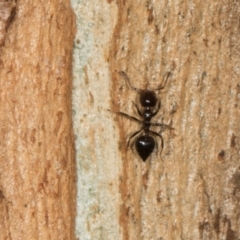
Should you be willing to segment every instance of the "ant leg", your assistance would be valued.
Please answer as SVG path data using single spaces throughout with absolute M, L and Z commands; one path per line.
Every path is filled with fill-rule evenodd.
M 164 89 L 166 85 L 168 79 L 171 73 L 172 72 L 168 72 L 166 78 L 165 82 L 163 86 L 162 85 L 154 90 L 154 91 Z
M 150 131 L 150 133 L 157 136 L 161 138 L 161 148 L 160 157 L 162 152 L 163 151 L 164 145 L 163 137 L 158 133 L 154 132 L 155 131 Z
M 132 86 L 130 82 L 130 80 L 126 73 L 124 71 L 120 71 L 118 72 L 119 74 L 120 75 L 125 79 L 127 83 L 130 87 L 131 89 L 136 91 L 141 92 L 142 90 Z
M 161 136 L 161 133 L 165 130 L 162 126 L 159 133 Z M 163 118 L 161 118 L 161 122 L 163 125 Z
M 135 106 L 139 115 L 143 118 L 142 114 L 137 105 L 134 101 L 133 103 Z
M 160 131 L 158 132 L 161 136 L 161 134 L 165 129 L 165 127 L 169 125 L 166 125 L 163 123 L 163 117 L 161 117 L 161 123 L 156 123 L 157 126 L 161 127 Z
M 142 121 L 134 117 L 122 112 L 112 112 L 120 115 L 121 115 L 130 119 L 136 121 L 140 123 L 142 123 Z
M 156 111 L 152 113 L 152 117 L 153 117 L 157 114 L 160 109 L 161 105 L 161 101 L 158 101 L 157 111 L 156 109 Z
M 163 128 L 167 128 L 171 130 L 174 130 L 174 128 L 173 128 L 169 125 L 161 123 L 150 123 L 151 126 L 158 126 Z
M 140 129 L 140 130 L 132 134 L 128 140 L 127 148 L 129 148 L 130 143 L 131 139 L 141 132 L 143 129 Z M 131 143 L 131 147 L 132 149 L 132 145 Z

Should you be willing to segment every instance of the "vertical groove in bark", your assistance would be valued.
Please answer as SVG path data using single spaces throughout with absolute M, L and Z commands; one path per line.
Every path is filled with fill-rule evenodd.
M 1 50 L 0 89 L 0 154 L 0 201 L 1 205 L 0 218 L 0 239 L 74 239 L 75 197 L 75 157 L 71 112 L 71 73 L 72 47 L 75 28 L 74 16 L 70 6 L 70 2 L 48 1 L 43 2 L 39 1 L 29 2 L 17 1 L 16 16 L 8 31 L 5 43 Z
M 123 164 L 122 179 L 120 187 L 123 205 L 120 209 L 120 223 L 123 229 L 124 239 L 221 239 L 236 239 L 240 238 L 239 217 L 239 157 L 240 143 L 239 139 L 240 127 L 239 95 L 240 59 L 239 48 L 240 44 L 239 31 L 239 18 L 240 6 L 239 2 L 217 1 L 204 2 L 196 0 L 179 2 L 160 1 L 120 1 L 118 21 L 113 40 L 112 55 L 110 62 L 114 82 L 112 94 L 113 102 L 120 103 L 113 106 L 114 110 L 121 111 L 137 116 L 131 106 L 131 101 L 138 96 L 130 90 L 122 78 L 117 75 L 116 71 L 123 70 L 127 73 L 131 80 L 132 85 L 141 88 L 147 87 L 153 88 L 159 85 L 167 71 L 171 70 L 172 74 L 166 89 L 159 94 L 162 101 L 162 109 L 154 121 L 160 121 L 162 115 L 166 123 L 172 122 L 175 129 L 175 136 L 171 136 L 166 130 L 163 134 L 165 143 L 162 160 L 159 155 L 153 154 L 144 165 L 136 154 L 122 147 Z M 122 146 L 126 145 L 127 137 L 139 129 L 139 125 L 119 116 L 119 128 Z

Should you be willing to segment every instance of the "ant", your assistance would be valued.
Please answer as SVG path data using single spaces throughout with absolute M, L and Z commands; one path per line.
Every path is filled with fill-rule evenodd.
M 165 88 L 169 75 L 170 77 L 170 72 L 168 72 L 166 79 L 164 84 L 154 90 L 154 91 L 145 89 L 146 90 L 139 89 L 131 85 L 129 78 L 123 70 L 118 72 L 126 81 L 132 90 L 137 91 L 140 95 L 139 100 L 140 98 L 140 103 L 142 108 L 141 112 L 139 108 L 136 103 L 133 102 L 134 106 L 135 106 L 138 113 L 142 120 L 140 120 L 123 112 L 115 112 L 134 121 L 141 123 L 142 125 L 141 129 L 132 134 L 128 140 L 127 148 L 129 147 L 131 139 L 133 138 L 142 132 L 142 134 L 135 138 L 134 142 L 130 145 L 134 144 L 138 154 L 144 162 L 146 161 L 153 151 L 155 147 L 156 143 L 155 139 L 150 135 L 154 135 L 161 138 L 161 153 L 164 146 L 163 138 L 161 134 L 150 130 L 150 126 L 158 126 L 162 128 L 163 131 L 166 127 L 173 131 L 173 128 L 168 125 L 161 123 L 154 123 L 150 120 L 159 112 L 161 105 L 161 101 L 157 99 L 155 91 L 161 90 Z

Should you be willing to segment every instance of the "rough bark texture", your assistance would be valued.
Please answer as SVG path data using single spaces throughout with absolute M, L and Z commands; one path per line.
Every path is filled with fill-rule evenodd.
M 239 25 L 240 5 L 239 1 L 214 0 L 205 2 L 198 0 L 170 1 L 166 0 L 150 1 L 146 0 L 92 1 L 84 0 L 75 5 L 79 26 L 75 59 L 76 63 L 74 98 L 76 111 L 75 126 L 77 137 L 79 184 L 77 235 L 81 240 L 101 239 L 108 240 L 116 239 L 133 240 L 187 240 L 235 240 L 240 238 L 240 123 L 240 32 Z M 168 72 L 172 72 L 165 89 L 157 93 L 162 105 L 158 115 L 154 118 L 154 122 L 163 122 L 172 125 L 175 129 L 172 133 L 166 129 L 162 134 L 164 141 L 164 148 L 160 158 L 160 138 L 155 137 L 159 144 L 157 153 L 153 153 L 144 164 L 135 151 L 126 151 L 127 138 L 140 129 L 140 124 L 107 111 L 110 107 L 112 111 L 121 111 L 140 118 L 131 101 L 135 101 L 139 105 L 137 93 L 129 89 L 125 81 L 116 71 L 125 71 L 134 87 L 153 89 L 160 85 Z M 115 125 L 112 127 L 111 118 Z M 159 128 L 152 128 L 158 132 Z
M 72 128 L 71 107 L 71 72 L 72 50 L 75 23 L 74 15 L 70 7 L 70 1 L 17 1 L 15 16 L 6 32 L 5 43 L 0 50 L 0 161 L 0 239 L 74 239 L 75 207 L 75 175 L 74 144 Z
M 153 89 L 160 85 L 166 73 L 170 71 L 171 75 L 165 89 L 158 94 L 162 102 L 161 112 L 153 120 L 161 123 L 161 117 L 165 123 L 171 123 L 175 129 L 173 135 L 166 129 L 163 134 L 164 140 L 164 147 L 161 158 L 159 152 L 143 163 L 135 153 L 122 148 L 123 163 L 122 180 L 120 187 L 122 202 L 120 222 L 123 230 L 123 239 L 137 240 L 142 239 L 207 239 L 211 240 L 218 239 L 234 240 L 240 238 L 240 210 L 239 206 L 240 186 L 240 126 L 239 122 L 240 116 L 239 80 L 240 74 L 240 33 L 239 25 L 240 3 L 229 1 L 212 1 L 204 2 L 197 0 L 193 1 L 119 1 L 119 17 L 113 41 L 112 55 L 110 60 L 114 83 L 112 89 L 114 102 L 122 104 L 114 106 L 113 110 L 120 110 L 134 116 L 138 116 L 130 99 L 135 100 L 136 92 L 131 91 L 121 77 L 116 74 L 116 70 L 124 70 L 128 75 L 133 86 L 143 89 L 147 87 Z M 127 137 L 141 128 L 137 124 L 125 118 L 119 117 L 119 128 L 121 139 L 121 145 L 125 147 Z

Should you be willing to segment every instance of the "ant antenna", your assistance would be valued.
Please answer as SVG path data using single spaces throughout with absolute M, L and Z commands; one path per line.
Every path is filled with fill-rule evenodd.
M 166 78 L 165 82 L 163 86 L 162 85 L 154 90 L 155 91 L 160 90 L 165 88 L 166 84 L 168 79 L 171 74 L 171 72 L 168 72 Z
M 132 86 L 130 82 L 130 80 L 127 74 L 123 71 L 119 71 L 118 74 L 122 76 L 126 81 L 128 85 L 129 85 L 131 89 L 135 91 L 141 92 L 144 91 L 140 89 Z

